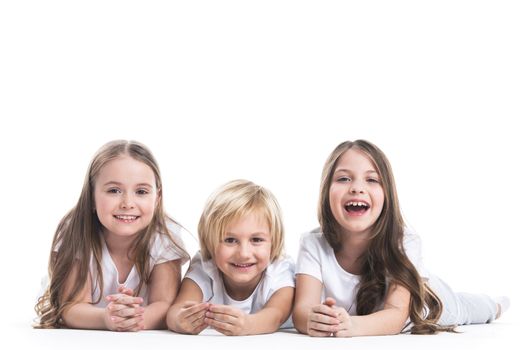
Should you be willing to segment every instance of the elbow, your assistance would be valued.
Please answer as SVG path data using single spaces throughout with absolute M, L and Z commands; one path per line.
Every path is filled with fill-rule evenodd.
M 305 319 L 302 314 L 301 310 L 296 307 L 294 307 L 292 314 L 292 318 L 293 324 L 296 330 L 301 333 L 303 334 L 307 334 L 306 323 L 304 320 Z

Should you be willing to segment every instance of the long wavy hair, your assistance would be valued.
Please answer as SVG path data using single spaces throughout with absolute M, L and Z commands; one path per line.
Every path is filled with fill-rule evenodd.
M 392 170 L 389 161 L 381 150 L 373 144 L 364 140 L 342 142 L 334 149 L 328 158 L 323 169 L 320 191 L 318 210 L 318 217 L 323 234 L 336 253 L 341 249 L 341 229 L 330 208 L 330 188 L 333 181 L 334 172 L 341 156 L 349 149 L 359 150 L 369 158 L 378 173 L 385 197 L 382 212 L 372 228 L 372 233 L 368 248 L 360 258 L 362 267 L 357 295 L 356 311 L 358 315 L 366 315 L 372 313 L 384 300 L 387 289 L 387 282 L 403 286 L 410 291 L 409 317 L 412 322 L 411 334 L 433 334 L 439 331 L 451 331 L 453 327 L 441 326 L 437 324 L 442 312 L 443 305 L 440 299 L 424 282 L 404 251 L 403 242 L 405 224 L 402 217 Z
M 109 162 L 121 156 L 128 156 L 149 166 L 153 171 L 156 181 L 158 196 L 152 220 L 146 228 L 138 234 L 128 254 L 133 261 L 140 280 L 134 295 L 139 294 L 143 286 L 148 284 L 150 275 L 150 249 L 156 233 L 164 236 L 171 241 L 173 247 L 182 257 L 188 257 L 185 249 L 174 241 L 167 227 L 167 221 L 175 222 L 164 213 L 162 198 L 162 185 L 159 168 L 155 159 L 150 151 L 143 145 L 135 141 L 117 140 L 108 143 L 101 147 L 92 159 L 86 174 L 82 190 L 78 202 L 61 220 L 56 230 L 52 244 L 48 268 L 49 284 L 43 295 L 39 299 L 35 307 L 39 319 L 33 326 L 37 328 L 59 328 L 63 326 L 62 317 L 64 311 L 75 303 L 80 293 L 85 287 L 89 277 L 91 261 L 95 264 L 96 279 L 93 283 L 92 289 L 99 285 L 99 290 L 103 291 L 102 271 L 101 267 L 102 253 L 101 236 L 102 226 L 95 211 L 94 190 L 95 181 L 102 168 Z M 75 270 L 76 279 L 73 287 L 66 293 L 66 285 L 68 278 Z M 102 299 L 102 292 L 97 299 L 91 303 L 96 304 Z

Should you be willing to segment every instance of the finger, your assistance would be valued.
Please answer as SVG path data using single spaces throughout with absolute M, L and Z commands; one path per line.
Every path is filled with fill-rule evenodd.
M 127 296 L 132 296 L 134 295 L 134 291 L 132 289 L 128 288 L 123 285 L 121 285 L 120 287 L 119 285 L 118 291 L 119 293 L 129 295 Z
M 217 313 L 208 311 L 207 313 L 206 311 L 205 317 L 208 318 L 214 319 L 214 320 L 231 324 L 233 324 L 236 322 L 237 318 L 236 316 L 228 315 L 230 314 L 221 313 Z
M 328 316 L 337 317 L 337 313 L 335 310 L 328 306 L 327 305 L 319 304 L 320 305 L 315 305 L 312 309 L 313 312 L 318 313 L 324 314 Z
M 134 308 L 134 307 L 129 305 L 112 302 L 106 307 L 112 312 L 117 312 L 124 309 L 130 308 Z
M 205 317 L 204 321 L 205 321 L 206 324 L 212 327 L 221 333 L 228 332 L 231 330 L 232 326 L 231 324 L 215 320 L 211 318 Z
M 310 329 L 308 331 L 308 335 L 315 337 L 329 337 L 333 334 L 330 332 L 321 332 L 316 330 Z
M 330 325 L 336 325 L 340 324 L 340 320 L 338 318 L 318 313 L 314 313 L 310 315 L 310 320 L 319 323 Z
M 336 303 L 335 299 L 330 297 L 326 298 L 326 299 L 323 304 L 330 307 L 334 306 Z
M 144 314 L 144 309 L 143 307 L 135 308 L 131 308 L 127 307 L 129 308 L 125 308 L 118 311 L 112 312 L 112 314 L 121 317 L 126 318 L 139 316 Z
M 136 317 L 123 319 L 123 321 L 119 322 L 116 324 L 117 328 L 117 330 L 122 331 L 126 331 L 138 326 L 143 322 L 143 318 L 142 316 L 138 316 Z
M 205 303 L 200 303 L 187 307 L 183 307 L 183 309 L 181 311 L 181 316 L 186 317 L 187 317 L 196 313 L 197 313 L 208 310 L 209 304 Z
M 205 315 L 207 311 L 205 310 L 203 310 L 199 312 L 191 315 L 191 316 L 187 318 L 188 322 L 192 323 L 192 325 L 194 324 L 198 324 L 203 322 Z
M 224 305 L 213 305 L 213 304 L 209 306 L 209 311 L 214 312 L 212 313 L 218 314 L 220 313 L 234 316 L 238 316 L 242 311 L 236 308 Z
M 332 333 L 338 331 L 338 326 L 334 325 L 325 324 L 323 323 L 319 323 L 314 321 L 309 323 L 309 327 L 308 328 L 315 331 L 322 332 Z
M 119 294 L 119 297 L 115 300 L 114 301 L 115 303 L 126 304 L 130 305 L 133 304 L 142 304 L 143 302 L 143 298 L 139 297 L 135 297 L 129 296 L 123 294 Z
M 202 332 L 202 331 L 208 327 L 208 325 L 204 323 L 203 324 L 194 328 L 191 333 L 194 334 L 198 334 Z

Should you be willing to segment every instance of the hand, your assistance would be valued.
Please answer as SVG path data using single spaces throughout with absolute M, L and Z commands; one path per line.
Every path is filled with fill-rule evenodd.
M 210 305 L 208 312 L 206 312 L 204 321 L 208 325 L 219 332 L 226 335 L 249 335 L 251 326 L 250 324 L 251 316 L 236 308 L 224 305 Z
M 133 297 L 133 290 L 120 286 L 118 290 L 120 293 L 107 296 L 106 300 L 111 302 L 105 307 L 105 322 L 107 329 L 115 331 L 138 331 L 144 329 L 144 321 L 143 316 L 144 312 L 144 308 L 139 305 L 143 303 L 143 299 L 139 297 Z
M 175 318 L 177 321 L 177 331 L 189 334 L 198 334 L 204 330 L 208 325 L 204 322 L 205 314 L 209 307 L 209 303 L 201 303 L 190 301 L 184 303 L 175 316 Z
M 333 332 L 334 337 L 350 337 L 354 335 L 353 330 L 355 329 L 354 324 L 352 321 L 352 317 L 348 314 L 347 310 L 341 307 L 336 306 L 336 302 L 335 299 L 328 297 L 323 304 L 332 308 L 336 313 L 338 321 L 340 322 L 338 326 L 337 331 Z
M 327 337 L 333 334 L 338 331 L 339 321 L 337 312 L 333 308 L 332 306 L 335 305 L 335 300 L 329 297 L 325 303 L 313 306 L 310 310 L 308 315 L 307 322 L 307 334 L 311 336 L 320 337 Z

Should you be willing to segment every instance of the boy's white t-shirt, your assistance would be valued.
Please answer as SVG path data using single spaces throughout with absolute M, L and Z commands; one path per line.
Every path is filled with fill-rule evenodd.
M 336 301 L 336 305 L 345 308 L 351 316 L 356 314 L 356 299 L 360 277 L 344 270 L 337 261 L 333 249 L 321 232 L 309 232 L 302 235 L 300 245 L 296 270 L 296 274 L 306 274 L 318 279 L 323 285 L 321 300 L 332 296 Z M 428 278 L 428 274 L 423 265 L 421 253 L 421 244 L 419 236 L 405 228 L 403 244 L 406 254 L 419 273 L 422 278 Z
M 192 259 L 188 270 L 185 277 L 191 279 L 198 285 L 202 292 L 203 296 L 203 301 L 209 302 L 214 304 L 231 305 L 249 314 L 255 313 L 261 310 L 275 292 L 284 287 L 295 287 L 294 262 L 290 257 L 286 257 L 278 259 L 269 265 L 266 269 L 263 276 L 255 289 L 249 297 L 241 301 L 234 300 L 227 294 L 220 271 L 211 259 L 204 262 L 199 250 Z M 282 328 L 291 326 L 290 319 L 281 326 Z
M 101 266 L 103 278 L 103 290 L 102 297 L 98 303 L 93 305 L 100 307 L 105 307 L 108 303 L 105 299 L 106 296 L 118 293 L 118 287 L 122 285 L 126 287 L 135 290 L 139 286 L 140 278 L 134 265 L 123 284 L 119 283 L 119 278 L 118 271 L 110 255 L 105 240 L 101 234 L 102 252 L 102 257 Z M 151 246 L 149 267 L 151 272 L 155 265 L 174 260 L 181 259 L 181 266 L 188 260 L 187 256 L 183 255 L 177 247 L 167 238 L 157 233 Z M 97 285 L 97 271 L 94 259 L 92 257 L 90 271 L 92 283 L 92 302 L 96 301 L 99 297 L 100 293 L 100 286 Z M 179 247 L 184 249 L 184 245 L 181 236 L 183 228 L 179 225 L 170 223 L 168 227 L 172 237 Z M 144 298 L 144 304 L 148 305 L 148 290 L 144 283 L 138 296 Z

